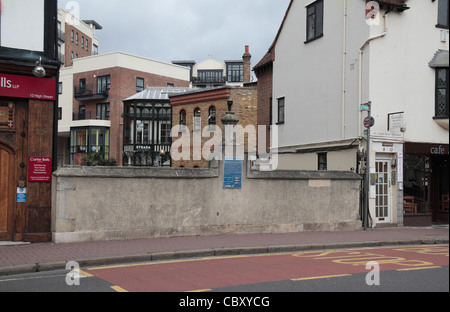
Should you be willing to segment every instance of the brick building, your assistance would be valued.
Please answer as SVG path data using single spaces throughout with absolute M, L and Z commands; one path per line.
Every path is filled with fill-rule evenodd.
M 236 87 L 224 86 L 226 87 L 216 88 L 190 92 L 182 94 L 173 95 L 169 98 L 172 106 L 172 118 L 173 126 L 178 126 L 178 137 L 172 137 L 173 144 L 172 148 L 183 145 L 184 151 L 189 150 L 181 159 L 176 159 L 175 155 L 176 151 L 172 150 L 172 167 L 205 168 L 208 166 L 208 153 L 202 152 L 211 145 L 222 143 L 222 136 L 224 133 L 224 127 L 221 120 L 229 108 L 228 104 L 232 102 L 232 109 L 239 121 L 239 125 L 244 129 L 248 130 L 257 129 L 257 88 L 253 87 Z M 253 142 L 252 139 L 256 139 L 256 132 L 252 133 L 245 135 L 245 142 L 240 142 L 244 147 L 244 152 L 254 151 L 253 145 L 248 146 L 247 142 Z M 217 152 L 216 147 L 211 147 L 211 152 Z M 220 131 L 216 132 L 217 127 Z
M 93 20 L 80 20 L 72 14 L 60 8 L 58 11 L 57 31 L 58 41 L 58 56 L 63 66 L 71 66 L 73 59 L 75 59 L 98 54 L 99 42 L 95 35 L 95 30 L 101 30 L 103 27 Z
M 118 164 L 122 166 L 123 138 L 123 100 L 143 90 L 148 86 L 172 87 L 189 87 L 189 72 L 187 68 L 179 66 L 119 52 L 110 53 L 81 58 L 73 60 L 73 66 L 61 69 L 61 90 L 60 99 L 61 119 L 59 125 L 59 146 L 60 164 L 80 165 L 83 155 L 100 152 L 104 158 L 115 158 Z

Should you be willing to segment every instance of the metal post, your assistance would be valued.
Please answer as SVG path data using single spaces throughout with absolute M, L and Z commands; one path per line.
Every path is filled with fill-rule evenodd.
M 365 199 L 365 203 L 364 224 L 364 230 L 366 231 L 368 227 L 369 202 L 370 190 L 370 174 L 371 176 L 370 169 L 370 143 L 371 137 L 370 139 L 371 125 L 371 103 L 370 101 L 367 103 L 368 109 L 369 126 L 367 129 L 367 137 L 366 158 L 366 180 Z

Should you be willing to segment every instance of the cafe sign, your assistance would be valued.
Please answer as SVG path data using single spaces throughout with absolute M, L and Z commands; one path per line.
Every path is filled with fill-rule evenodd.
M 51 101 L 56 100 L 56 80 L 52 78 L 40 78 L 29 76 L 20 76 L 16 75 L 4 74 L 0 73 L 0 96 L 6 97 L 23 98 L 31 99 L 46 100 Z

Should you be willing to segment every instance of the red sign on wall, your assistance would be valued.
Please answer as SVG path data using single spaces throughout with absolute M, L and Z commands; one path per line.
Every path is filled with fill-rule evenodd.
M 40 78 L 28 76 L 23 76 L 4 74 L 0 73 L 0 96 L 11 97 L 34 99 L 47 100 L 51 101 L 56 99 L 56 80 L 52 78 Z
M 49 157 L 29 157 L 28 166 L 28 182 L 51 182 L 51 177 L 52 159 Z

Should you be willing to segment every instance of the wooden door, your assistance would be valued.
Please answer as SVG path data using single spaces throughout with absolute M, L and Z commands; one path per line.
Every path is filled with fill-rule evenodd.
M 12 240 L 13 228 L 13 211 L 15 203 L 14 192 L 14 165 L 15 159 L 13 150 L 7 147 L 0 142 L 0 240 Z

